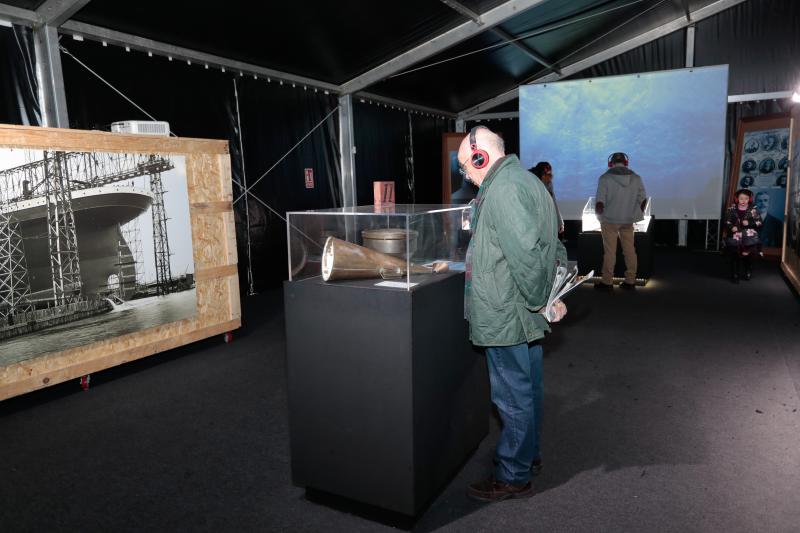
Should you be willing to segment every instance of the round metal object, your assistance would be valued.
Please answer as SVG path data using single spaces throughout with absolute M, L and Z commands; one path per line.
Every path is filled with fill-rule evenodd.
M 363 230 L 362 233 L 363 246 L 379 252 L 401 257 L 406 257 L 407 252 L 412 255 L 416 251 L 418 232 L 414 230 L 394 229 L 383 229 Z M 407 238 L 408 236 L 408 250 L 406 250 Z

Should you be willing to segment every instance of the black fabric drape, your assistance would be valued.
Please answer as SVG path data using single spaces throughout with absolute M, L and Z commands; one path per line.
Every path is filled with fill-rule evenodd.
M 356 148 L 355 161 L 356 189 L 356 198 L 359 205 L 373 204 L 373 182 L 378 181 L 395 181 L 395 199 L 397 203 L 411 203 L 412 194 L 408 186 L 406 154 L 410 149 L 408 119 L 405 111 L 383 107 L 383 104 L 374 104 L 353 101 L 353 112 L 354 143 Z
M 794 90 L 800 82 L 800 12 L 800 2 L 783 0 L 749 0 L 697 23 L 695 38 L 695 62 L 696 66 L 730 64 L 729 81 L 729 94 L 746 94 Z
M 650 42 L 584 70 L 569 77 L 569 79 L 578 79 L 656 71 L 684 68 L 686 63 L 686 31 L 680 30 L 666 35 L 654 41 Z
M 140 52 L 128 52 L 115 46 L 104 47 L 94 42 L 69 41 L 63 44 L 68 51 L 105 79 L 155 118 L 169 122 L 171 130 L 178 136 L 232 140 L 227 109 L 233 94 L 231 75 L 215 70 L 204 70 L 202 66 L 175 61 L 156 56 L 150 57 Z M 62 53 L 62 64 L 70 127 L 80 129 L 96 129 L 108 131 L 112 122 L 124 120 L 151 120 L 70 57 Z
M 0 122 L 9 124 L 32 125 L 41 125 L 41 120 L 38 99 L 38 85 L 35 73 L 35 58 L 32 29 L 24 26 L 14 25 L 10 28 L 0 27 L 0 44 L 5 52 L 0 55 L 0 73 L 2 73 L 2 83 L 0 83 L 0 99 L 5 104 L 0 106 Z
M 395 181 L 395 203 L 437 204 L 442 202 L 441 181 L 441 164 L 442 134 L 452 130 L 452 121 L 447 119 L 397 108 L 393 109 L 378 103 L 354 102 L 354 124 L 357 201 L 359 205 L 373 204 L 373 182 L 378 181 Z
M 437 204 L 442 202 L 441 170 L 442 144 L 442 134 L 452 130 L 452 120 L 411 113 L 411 117 L 413 136 L 413 148 L 416 191 L 416 204 Z
M 287 278 L 286 224 L 282 218 L 287 211 L 330 208 L 340 205 L 338 126 L 337 102 L 335 97 L 306 89 L 244 77 L 236 79 L 241 122 L 245 168 L 249 187 L 258 198 L 248 198 L 252 265 L 256 291 L 275 285 Z M 236 202 L 237 240 L 240 252 L 240 284 L 244 287 L 246 280 L 246 218 L 244 198 Z M 264 174 L 331 112 L 330 117 L 272 170 Z M 306 188 L 304 172 L 306 168 L 313 169 L 314 188 Z M 238 136 L 231 144 L 231 155 L 239 154 Z M 236 180 L 243 184 L 242 169 L 237 166 L 235 172 Z M 234 184 L 234 198 L 238 198 L 242 191 Z M 235 103 L 232 108 L 231 121 L 236 124 Z M 279 215 L 267 208 L 264 204 L 270 205 Z

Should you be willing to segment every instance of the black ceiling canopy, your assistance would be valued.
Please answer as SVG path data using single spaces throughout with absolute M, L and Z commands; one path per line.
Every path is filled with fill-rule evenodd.
M 134 2 L 115 2 L 95 0 L 89 3 L 72 18 L 76 20 L 151 39 L 336 84 L 340 84 L 414 46 L 461 23 L 462 17 L 441 2 L 433 0 L 406 0 L 396 3 L 378 2 L 366 0 L 252 2 L 245 0 L 229 0 L 225 2 L 199 2 L 188 0 L 138 0 Z
M 454 112 L 459 112 L 528 81 L 533 77 L 552 72 L 518 49 L 508 44 L 488 30 L 408 69 L 406 74 L 395 75 L 370 87 L 371 92 Z M 501 26 L 506 32 L 516 36 L 534 35 L 520 41 L 557 67 L 569 64 L 681 16 L 682 10 L 679 2 L 659 0 L 644 0 L 637 2 L 630 0 L 577 0 L 569 2 L 546 2 L 515 17 Z
M 378 2 L 367 0 L 251 2 L 239 0 L 218 3 L 183 0 L 122 2 L 92 0 L 72 18 L 90 24 L 337 85 L 346 82 L 469 20 L 440 0 L 406 0 L 402 2 Z M 498 28 L 507 34 L 526 37 L 518 42 L 559 68 L 682 16 L 687 8 L 691 11 L 715 1 L 711 0 L 548 0 L 503 22 Z M 457 113 L 528 81 L 534 76 L 551 72 L 522 49 L 508 44 L 493 30 L 487 30 L 418 63 L 400 73 L 369 86 L 367 91 L 401 100 Z M 460 4 L 480 16 L 507 0 L 459 0 Z M 8 0 L 7 4 L 34 9 L 42 0 Z
M 2 4 L 3 3 L 19 8 L 31 10 L 35 10 L 43 4 L 45 0 L 3 0 Z

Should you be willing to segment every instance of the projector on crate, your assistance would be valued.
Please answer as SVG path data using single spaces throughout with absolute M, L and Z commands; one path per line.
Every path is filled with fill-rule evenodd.
M 169 136 L 170 132 L 169 123 L 162 121 L 143 121 L 134 120 L 130 121 L 119 121 L 111 124 L 111 132 L 120 133 L 144 135 L 165 136 Z

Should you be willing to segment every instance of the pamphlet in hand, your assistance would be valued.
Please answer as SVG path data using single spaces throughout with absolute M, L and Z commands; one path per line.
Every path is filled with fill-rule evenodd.
M 555 302 L 563 299 L 568 293 L 581 284 L 594 276 L 594 270 L 583 276 L 578 276 L 578 270 L 576 265 L 569 268 L 567 266 L 557 265 L 556 274 L 547 303 L 540 311 L 550 323 L 555 317 Z

